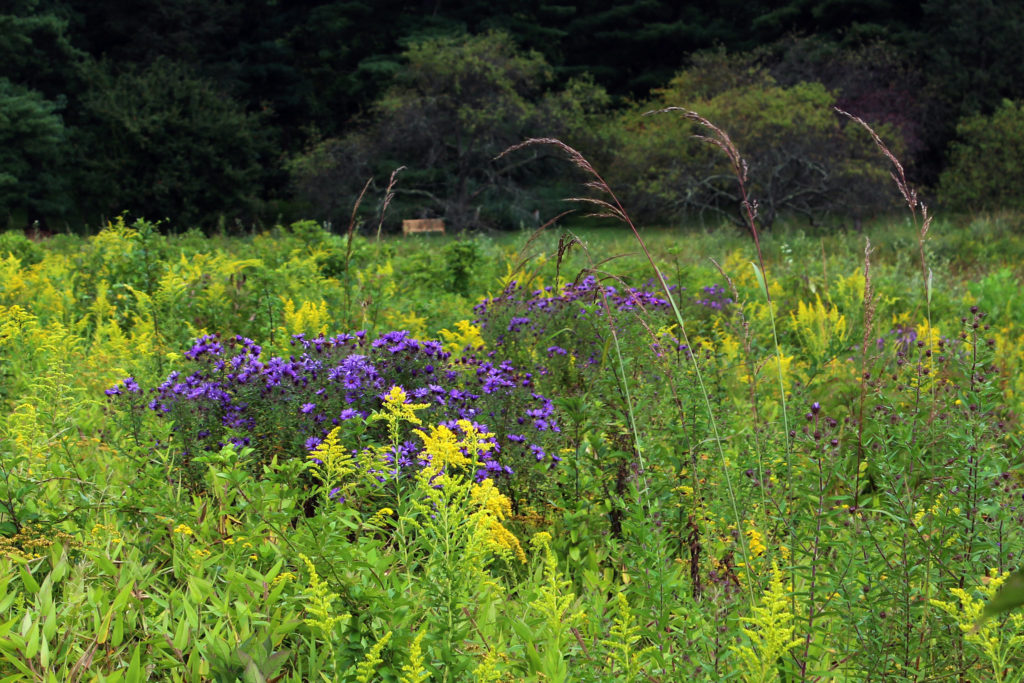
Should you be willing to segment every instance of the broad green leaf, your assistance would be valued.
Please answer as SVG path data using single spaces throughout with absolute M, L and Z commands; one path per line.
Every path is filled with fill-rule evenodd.
M 765 277 L 759 266 L 751 261 L 751 265 L 754 270 L 755 275 L 762 293 L 767 301 L 768 295 L 768 291 Z
M 133 587 L 132 583 L 127 584 L 129 585 L 124 586 L 116 597 L 103 619 L 97 635 L 97 644 L 105 644 L 108 638 L 112 619 L 115 612 L 119 612 L 127 602 L 129 596 Z
M 31 659 L 35 657 L 39 650 L 40 646 L 41 636 L 38 621 L 32 624 L 29 632 L 26 636 L 26 645 L 25 654 L 26 658 Z
M 1019 569 L 1011 574 L 983 610 L 980 623 L 987 619 L 1024 605 L 1024 569 Z
M 174 648 L 180 651 L 183 651 L 188 643 L 189 637 L 188 621 L 184 618 L 180 618 L 177 625 L 172 643 Z
M 105 573 L 112 576 L 118 574 L 116 567 L 106 555 L 101 552 L 92 555 L 92 557 L 96 563 Z
M 56 632 L 57 628 L 56 608 L 55 604 L 51 599 L 42 610 L 45 611 L 42 629 L 44 637 L 47 639 L 52 639 Z
M 133 651 L 129 666 L 126 672 L 125 679 L 127 683 L 141 683 L 145 680 L 143 676 L 141 662 L 141 645 L 137 645 Z
M 39 657 L 40 663 L 44 669 L 49 668 L 50 657 L 49 643 L 45 636 L 40 638 L 40 648 Z
M 24 565 L 19 566 L 19 572 L 24 586 L 27 592 L 34 595 L 36 593 L 40 590 L 40 585 L 26 568 Z

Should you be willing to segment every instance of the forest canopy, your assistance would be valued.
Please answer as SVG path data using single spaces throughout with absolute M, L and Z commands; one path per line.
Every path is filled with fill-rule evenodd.
M 637 200 L 647 220 L 670 223 L 698 218 L 711 207 L 694 168 L 681 172 L 687 126 L 641 119 L 644 112 L 667 105 L 698 109 L 724 128 L 750 122 L 736 137 L 753 165 L 780 169 L 799 201 L 764 195 L 777 212 L 818 218 L 855 209 L 842 190 L 870 188 L 878 175 L 827 107 L 834 104 L 876 125 L 902 154 L 914 182 L 933 189 L 950 208 L 999 207 L 1008 200 L 997 176 L 1017 170 L 1011 157 L 990 172 L 981 164 L 994 142 L 977 134 L 999 124 L 1024 101 L 1024 6 L 1011 0 L 930 0 L 902 3 L 814 0 L 674 3 L 649 0 L 576 4 L 529 0 L 506 12 L 484 2 L 244 2 L 16 0 L 0 12 L 0 121 L 0 219 L 8 227 L 93 228 L 123 211 L 161 222 L 169 229 L 232 227 L 303 218 L 341 223 L 367 179 L 378 196 L 394 169 L 405 166 L 396 194 L 402 213 L 446 217 L 456 228 L 515 228 L 569 190 L 567 172 L 550 160 L 492 159 L 507 146 L 529 136 L 560 137 L 619 175 L 625 194 Z M 809 126 L 805 135 L 753 117 L 786 104 L 788 98 L 820 110 L 789 122 Z M 763 156 L 781 142 L 794 151 L 789 160 Z M 658 164 L 636 165 L 654 147 Z M 861 212 L 884 210 L 884 205 L 859 206 Z

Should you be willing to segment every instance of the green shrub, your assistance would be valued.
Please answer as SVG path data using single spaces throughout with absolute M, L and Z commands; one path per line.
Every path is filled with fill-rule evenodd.
M 940 178 L 939 191 L 942 201 L 955 209 L 972 211 L 994 209 L 1024 210 L 1024 197 L 1019 190 L 1019 181 L 1024 155 L 1024 102 L 1005 101 L 991 116 L 976 115 L 965 118 L 957 126 L 957 140 L 950 144 L 949 165 Z
M 801 83 L 783 88 L 765 71 L 742 63 L 732 64 L 711 59 L 680 73 L 650 101 L 626 114 L 617 133 L 616 158 L 608 181 L 621 192 L 634 216 L 649 221 L 672 221 L 711 214 L 716 222 L 721 215 L 741 225 L 741 193 L 728 161 L 719 149 L 697 137 L 711 132 L 691 122 L 680 122 L 677 115 L 640 116 L 642 111 L 676 106 L 695 111 L 727 132 L 748 164 L 747 197 L 757 200 L 761 224 L 769 228 L 779 215 L 800 214 L 815 222 L 834 212 L 859 217 L 893 206 L 891 182 L 869 137 L 859 126 L 846 125 L 831 111 L 836 97 L 820 83 Z M 882 135 L 891 145 L 897 134 L 882 127 Z
M 259 115 L 246 112 L 242 106 L 210 82 L 193 74 L 186 66 L 160 59 L 145 69 L 119 73 L 106 66 L 97 66 L 90 75 L 94 84 L 82 104 L 82 115 L 90 124 L 79 143 L 80 165 L 79 188 L 81 201 L 90 211 L 108 216 L 127 207 L 137 212 L 142 206 L 156 219 L 170 218 L 180 231 L 197 223 L 212 228 L 221 216 L 236 219 L 251 217 L 261 178 L 261 158 L 270 154 L 270 147 L 261 127 L 263 121 Z
M 9 231 L 0 234 L 0 259 L 12 255 L 20 261 L 25 266 L 33 265 L 41 261 L 44 255 L 44 250 L 30 240 L 21 231 Z

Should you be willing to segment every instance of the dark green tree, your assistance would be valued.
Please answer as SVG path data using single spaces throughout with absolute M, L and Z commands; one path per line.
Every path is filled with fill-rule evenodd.
M 946 101 L 954 105 L 960 114 L 992 113 L 1004 99 L 1021 98 L 1024 94 L 1024 43 L 1018 38 L 1024 31 L 1024 4 L 1014 0 L 927 0 L 923 5 L 925 22 L 919 38 L 919 49 L 934 79 L 934 86 Z
M 676 221 L 710 216 L 717 221 L 725 218 L 741 226 L 745 225 L 738 182 L 729 161 L 721 149 L 696 136 L 716 137 L 714 132 L 673 113 L 642 116 L 642 111 L 681 105 L 698 113 L 728 135 L 748 165 L 746 188 L 748 198 L 756 201 L 760 224 L 767 229 L 781 216 L 802 215 L 817 223 L 835 213 L 839 222 L 849 215 L 855 219 L 893 206 L 895 195 L 882 159 L 865 131 L 858 126 L 847 125 L 831 110 L 836 98 L 819 83 L 802 83 L 782 88 L 764 70 L 737 62 L 713 60 L 680 73 L 665 89 L 657 91 L 655 99 L 622 116 L 616 132 L 615 158 L 607 178 L 619 189 L 635 216 L 651 221 Z M 898 151 L 898 135 L 886 126 L 879 129 Z
M 949 165 L 942 174 L 939 185 L 939 198 L 951 208 L 964 211 L 995 210 L 1003 209 L 1024 210 L 1024 197 L 1020 189 L 1020 179 L 1024 166 L 1024 101 L 1017 102 L 1006 100 L 991 116 L 977 115 L 966 117 L 957 124 L 957 137 L 951 145 Z
M 10 4 L 0 15 L 0 64 L 4 65 L 0 86 L 0 221 L 8 224 L 14 215 L 28 224 L 46 224 L 47 219 L 65 215 L 71 208 L 65 159 L 67 131 L 60 113 L 65 107 L 69 92 L 75 88 L 77 67 L 83 55 L 72 47 L 66 34 L 67 22 L 37 0 L 20 0 Z
M 68 208 L 67 180 L 61 172 L 65 130 L 54 103 L 45 99 L 40 93 L 12 83 L 7 78 L 0 78 L 0 214 L 5 224 L 10 222 L 15 212 L 24 211 L 27 224 L 66 212 Z
M 222 216 L 230 220 L 251 221 L 259 193 L 260 158 L 268 149 L 257 115 L 246 113 L 240 105 L 210 82 L 194 75 L 187 67 L 165 60 L 158 60 L 147 68 L 118 74 L 106 63 L 92 68 L 92 88 L 82 99 L 84 130 L 79 146 L 81 177 L 81 201 L 94 212 L 110 216 L 123 210 L 153 219 L 167 219 L 180 230 L 195 225 L 211 226 Z
M 550 77 L 550 69 L 539 53 L 518 51 L 508 34 L 492 32 L 478 36 L 432 39 L 412 44 L 405 54 L 407 62 L 391 87 L 374 104 L 368 126 L 343 138 L 326 140 L 292 162 L 292 169 L 298 190 L 322 218 L 338 216 L 367 177 L 384 177 L 399 164 L 407 167 L 396 192 L 410 215 L 432 214 L 445 217 L 455 229 L 517 223 L 507 212 L 515 189 L 544 171 L 544 165 L 529 165 L 524 160 L 495 162 L 494 158 L 508 147 L 529 136 L 574 134 L 586 128 L 587 110 L 600 109 L 607 101 L 602 89 L 580 79 L 561 92 L 546 92 L 543 86 Z

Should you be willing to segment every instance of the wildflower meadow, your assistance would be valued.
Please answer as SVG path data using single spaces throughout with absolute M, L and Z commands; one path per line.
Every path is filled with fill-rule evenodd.
M 566 218 L 535 231 L 470 237 L 337 234 L 309 220 L 245 236 L 167 235 L 153 221 L 116 219 L 93 237 L 0 235 L 0 680 L 7 681 L 812 681 L 1019 681 L 1024 679 L 1024 610 L 985 608 L 996 598 L 1013 607 L 1024 537 L 1021 411 L 1024 407 L 1024 232 L 1019 214 L 981 214 L 961 223 L 931 215 L 891 161 L 907 212 L 864 223 L 863 231 L 816 231 L 795 222 L 760 231 L 753 197 L 738 208 L 747 226 L 680 230 L 637 227 L 602 177 L 576 150 L 543 139 L 590 181 L 580 201 L 608 217 L 600 227 Z M 741 189 L 744 164 L 724 133 L 700 121 L 734 164 Z

